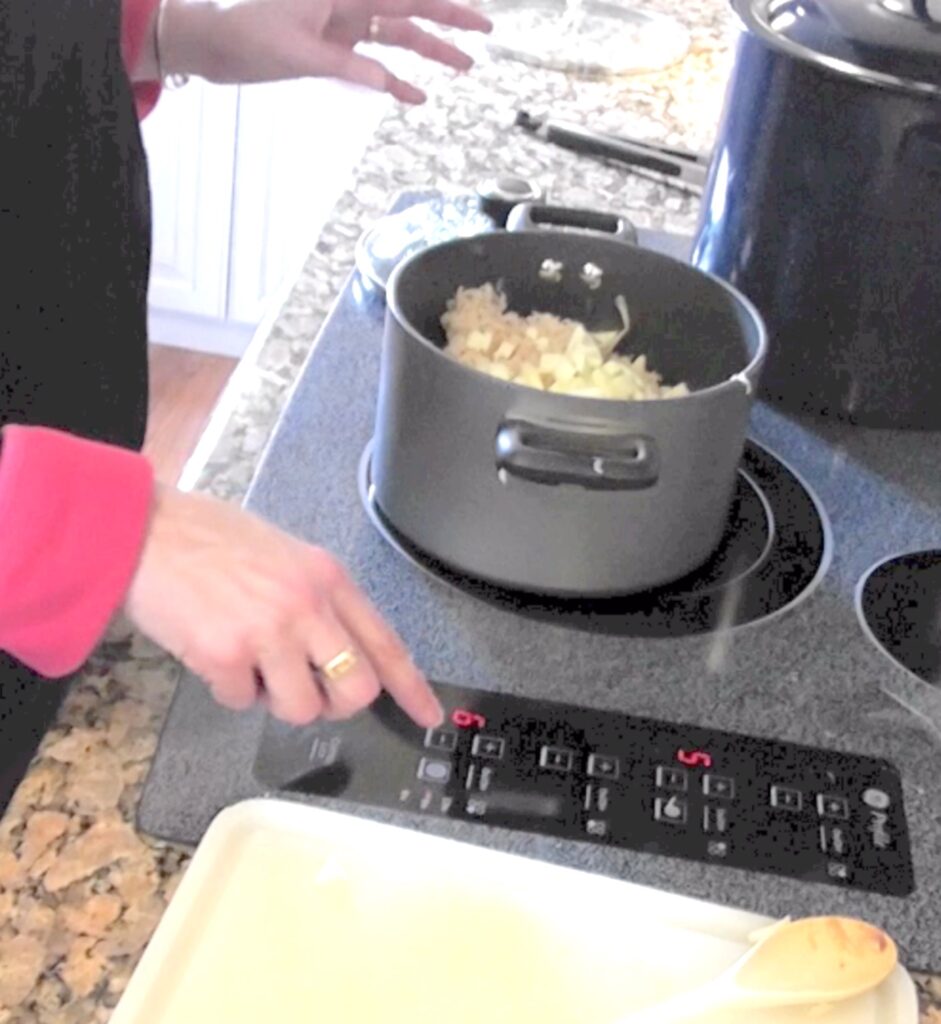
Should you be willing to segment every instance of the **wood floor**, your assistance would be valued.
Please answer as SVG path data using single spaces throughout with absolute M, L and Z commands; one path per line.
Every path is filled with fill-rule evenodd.
M 144 449 L 154 465 L 158 480 L 167 483 L 176 483 L 188 458 L 193 451 L 216 403 L 237 363 L 235 358 L 207 354 L 156 344 L 150 344 L 150 418 Z

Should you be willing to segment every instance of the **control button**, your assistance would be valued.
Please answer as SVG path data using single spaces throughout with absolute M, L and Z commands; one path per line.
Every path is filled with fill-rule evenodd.
M 490 789 L 493 773 L 493 769 L 488 766 L 483 766 L 480 772 L 478 783 L 478 789 L 482 792 L 486 792 Z
M 846 798 L 838 795 L 828 794 L 819 794 L 817 797 L 817 810 L 820 817 L 843 819 L 845 820 L 849 818 L 849 805 Z
M 707 854 L 711 857 L 718 859 L 726 858 L 730 852 L 731 846 L 729 840 L 711 840 L 707 845 Z
M 436 728 L 432 728 L 427 730 L 424 744 L 426 748 L 433 749 L 445 753 L 453 752 L 456 748 L 457 744 L 457 735 L 453 730 Z
M 733 800 L 735 795 L 735 787 L 734 778 L 710 774 L 706 774 L 703 778 L 703 792 L 705 796 L 718 799 Z
M 339 755 L 342 739 L 338 736 L 330 736 L 326 737 L 313 737 L 307 761 L 320 767 L 329 766 L 336 763 Z
M 885 811 L 891 806 L 891 799 L 889 795 L 881 789 L 875 788 L 868 788 L 862 795 L 863 802 L 870 808 L 874 810 Z
M 614 780 L 619 779 L 620 769 L 619 758 L 615 756 L 591 753 L 588 758 L 587 774 L 592 777 Z
M 584 809 L 588 811 L 596 810 L 603 814 L 607 812 L 610 801 L 610 789 L 606 786 L 598 786 L 590 783 L 586 788 L 584 803 Z
M 446 783 L 449 779 L 451 775 L 451 766 L 450 762 L 428 758 L 422 758 L 420 762 L 417 774 L 419 779 L 423 781 L 440 784 Z
M 599 819 L 589 819 L 586 824 L 586 830 L 587 834 L 597 837 L 606 837 L 608 830 L 608 826 L 606 821 Z
M 503 758 L 505 749 L 505 741 L 503 738 L 489 735 L 478 734 L 474 736 L 472 744 L 472 754 L 476 756 L 495 760 L 499 760 Z
M 685 769 L 672 766 L 659 765 L 656 770 L 656 784 L 658 788 L 668 790 L 683 792 L 687 791 L 688 781 L 688 774 Z
M 720 805 L 707 805 L 704 809 L 703 822 L 703 828 L 706 833 L 724 833 L 728 830 L 729 824 L 728 808 Z
M 405 788 L 400 791 L 400 795 L 399 799 L 402 804 L 408 802 L 411 797 L 411 789 Z
M 542 768 L 562 772 L 571 772 L 574 761 L 574 755 L 572 751 L 565 748 L 545 746 L 541 750 L 539 763 Z
M 822 824 L 819 831 L 821 852 L 830 856 L 843 857 L 847 855 L 849 848 L 849 843 L 845 828 L 840 825 Z
M 687 803 L 685 799 L 674 795 L 668 798 L 659 797 L 655 799 L 654 816 L 656 821 L 674 825 L 685 825 L 687 820 Z
M 454 797 L 442 797 L 440 805 L 440 812 L 445 815 L 450 809 L 454 801 Z
M 801 811 L 803 804 L 802 791 L 780 785 L 772 785 L 770 793 L 770 800 L 772 808 L 797 812 Z
M 470 798 L 466 804 L 466 810 L 469 815 L 477 817 L 481 817 L 486 814 L 487 804 L 485 800 L 478 798 Z
M 830 879 L 841 881 L 849 881 L 851 876 L 850 867 L 846 864 L 841 862 L 831 861 L 827 867 L 827 874 Z
M 434 796 L 434 791 L 426 789 L 423 794 L 419 806 L 422 811 L 427 811 L 433 802 Z

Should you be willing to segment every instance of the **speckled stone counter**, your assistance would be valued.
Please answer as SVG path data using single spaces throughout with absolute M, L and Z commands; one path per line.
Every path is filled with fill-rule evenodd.
M 667 72 L 611 82 L 582 81 L 513 64 L 483 63 L 468 77 L 426 76 L 431 102 L 418 110 L 393 110 L 381 126 L 281 308 L 259 336 L 232 379 L 208 434 L 212 442 L 190 469 L 194 487 L 234 501 L 242 499 L 262 450 L 322 321 L 352 266 L 355 240 L 388 207 L 397 190 L 430 187 L 469 187 L 500 170 L 539 180 L 559 202 L 620 208 L 642 225 L 690 231 L 696 219 L 696 200 L 652 181 L 549 146 L 508 127 L 520 106 L 627 134 L 706 150 L 712 142 L 728 67 L 731 26 L 724 0 L 693 0 L 681 8 L 695 38 L 687 60 Z M 171 659 L 119 621 L 73 685 L 57 720 L 0 824 L 0 1024 L 106 1021 L 187 864 L 188 852 L 141 838 L 133 828 L 134 809 L 174 686 L 177 669 Z M 921 979 L 924 1024 L 941 1024 L 941 980 Z M 676 5 L 646 0 L 646 6 L 670 9 Z

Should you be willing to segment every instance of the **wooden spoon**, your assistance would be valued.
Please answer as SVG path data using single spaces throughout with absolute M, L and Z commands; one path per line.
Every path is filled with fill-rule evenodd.
M 831 1004 L 857 996 L 880 985 L 896 967 L 898 954 L 894 941 L 880 929 L 859 920 L 836 917 L 816 917 L 783 922 L 764 931 L 756 944 L 719 977 L 699 988 L 619 1020 L 616 1024 L 667 1024 L 698 1018 L 716 1010 L 761 1009 L 793 1005 Z

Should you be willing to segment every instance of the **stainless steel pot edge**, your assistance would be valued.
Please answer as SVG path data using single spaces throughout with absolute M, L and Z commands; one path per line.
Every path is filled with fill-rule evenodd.
M 907 79 L 868 69 L 856 64 L 826 55 L 788 39 L 773 31 L 769 25 L 756 14 L 749 0 L 731 0 L 733 9 L 743 28 L 760 38 L 770 46 L 788 55 L 821 68 L 844 78 L 848 78 L 858 82 L 930 97 L 941 97 L 941 85 Z
M 758 343 L 755 354 L 744 368 L 718 384 L 693 391 L 688 395 L 662 400 L 680 403 L 699 397 L 723 394 L 732 387 L 741 386 L 749 397 L 756 395 L 760 371 L 768 351 L 768 333 L 764 320 L 754 304 L 744 295 L 720 277 L 664 254 L 654 253 L 658 258 L 692 270 L 716 283 L 742 307 L 757 327 Z M 441 349 L 419 332 L 404 314 L 398 302 L 398 279 L 413 261 L 422 258 L 429 258 L 435 253 L 455 245 L 466 244 L 469 239 L 463 238 L 446 241 L 413 254 L 401 262 L 393 271 L 387 283 L 385 299 L 388 309 L 403 328 L 421 344 L 434 352 L 435 358 L 450 359 Z M 617 401 L 626 404 L 635 404 L 630 399 L 603 399 L 566 394 L 567 398 L 584 405 L 585 410 L 600 411 L 600 403 Z M 451 360 L 461 371 L 476 378 L 497 382 L 496 379 L 457 360 Z M 529 390 L 527 386 L 500 380 L 499 384 L 524 392 Z M 537 231 L 515 232 L 516 236 L 531 234 L 547 235 L 546 228 Z

